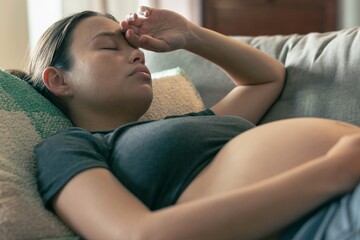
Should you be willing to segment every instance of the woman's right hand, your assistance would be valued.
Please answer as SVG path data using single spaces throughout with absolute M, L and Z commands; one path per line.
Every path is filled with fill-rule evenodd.
M 344 188 L 344 192 L 350 191 L 359 184 L 360 180 L 360 135 L 358 132 L 357 134 L 347 135 L 339 139 L 337 143 L 327 152 L 328 159 L 335 161 L 339 167 L 339 171 L 341 174 L 344 173 L 344 186 L 341 186 Z
M 160 52 L 170 51 L 182 48 L 184 48 L 191 32 L 191 28 L 195 24 L 190 23 L 186 18 L 175 12 L 168 10 L 151 8 L 142 6 L 140 9 L 138 14 L 136 13 L 129 14 L 120 24 L 121 29 L 125 34 L 126 39 L 135 47 L 143 48 L 151 51 Z

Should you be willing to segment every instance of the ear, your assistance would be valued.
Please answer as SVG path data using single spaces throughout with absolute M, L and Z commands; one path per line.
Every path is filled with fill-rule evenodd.
M 55 67 L 47 67 L 43 72 L 42 76 L 44 83 L 50 92 L 51 91 L 54 95 L 59 96 L 67 96 L 71 93 L 70 91 L 70 87 L 64 77 L 64 75 L 63 71 Z

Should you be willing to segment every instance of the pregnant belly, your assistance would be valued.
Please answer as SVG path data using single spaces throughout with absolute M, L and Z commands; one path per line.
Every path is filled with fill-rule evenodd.
M 360 132 L 360 128 L 352 125 L 331 120 L 312 118 L 299 118 L 279 121 L 262 125 L 246 132 L 236 137 L 226 144 L 211 163 L 201 172 L 187 188 L 179 198 L 177 203 L 181 203 L 217 194 L 248 185 L 265 179 L 281 173 L 305 162 L 316 158 L 324 154 L 338 141 L 340 137 L 345 135 Z

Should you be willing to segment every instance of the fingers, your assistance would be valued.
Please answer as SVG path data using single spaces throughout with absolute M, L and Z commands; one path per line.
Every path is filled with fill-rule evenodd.
M 142 7 L 139 7 L 138 13 L 131 13 L 126 16 L 125 20 L 128 22 L 130 22 L 137 26 L 139 26 L 140 23 L 141 25 L 141 17 L 150 17 L 149 16 L 152 9 L 148 7 L 144 6 L 140 6 Z M 141 16 L 140 18 L 139 15 Z
M 165 41 L 156 39 L 151 37 L 152 36 L 144 35 L 140 36 L 135 34 L 132 30 L 133 29 L 129 29 L 125 34 L 127 40 L 131 45 L 135 47 L 153 51 L 156 52 L 162 52 L 169 51 L 170 49 L 168 45 Z
M 142 23 L 145 18 L 149 17 L 152 10 L 151 8 L 145 6 L 141 6 L 138 10 L 138 13 L 131 13 L 127 15 L 126 16 L 124 20 L 120 22 L 120 26 L 123 32 L 125 32 L 129 29 L 131 28 L 134 30 L 136 30 L 132 27 L 140 27 Z
M 151 9 L 147 7 L 143 6 L 141 6 L 138 11 L 138 13 L 132 13 L 128 14 L 125 18 L 125 21 L 132 24 L 136 26 L 139 26 L 141 24 L 142 20 L 141 16 L 142 17 L 148 17 L 150 14 Z M 138 16 L 140 15 L 141 17 Z
M 141 21 L 136 13 L 131 13 L 126 16 L 125 20 L 121 21 L 120 24 L 119 23 L 121 29 L 124 33 L 130 29 L 137 31 L 137 28 L 141 25 Z
M 157 48 L 154 45 L 156 41 L 156 40 L 150 37 L 145 35 L 143 36 L 136 35 L 132 30 L 133 29 L 129 29 L 126 33 L 125 35 L 128 42 L 133 46 L 139 48 L 143 48 L 149 50 L 153 50 Z
M 150 14 L 151 8 L 144 6 L 140 6 L 138 12 L 139 14 L 145 17 L 148 17 Z
M 139 17 L 137 13 L 131 13 L 127 15 L 126 16 L 124 20 L 120 22 L 120 26 L 125 30 L 127 27 L 128 29 L 130 25 L 137 26 L 137 27 L 141 25 L 141 19 L 140 21 Z
M 156 39 L 152 38 L 149 36 L 144 36 L 140 39 L 141 48 L 143 48 L 151 51 L 158 52 L 161 47 L 161 43 Z
M 124 21 L 119 22 L 121 23 L 119 24 L 122 31 L 125 32 L 129 29 L 129 26 L 127 22 L 123 20 Z
M 128 22 L 135 22 L 138 18 L 138 14 L 136 13 L 131 13 L 129 14 L 125 17 L 125 20 Z
M 126 40 L 133 46 L 138 48 L 138 46 L 139 48 L 141 44 L 140 41 L 140 36 L 135 34 L 133 30 L 132 29 L 128 29 L 125 33 Z
M 128 14 L 124 20 L 120 23 L 120 27 L 125 34 L 127 40 L 133 47 L 143 48 L 154 51 L 164 51 L 169 48 L 169 44 L 162 38 L 158 39 L 148 32 L 153 28 L 153 23 L 148 19 L 152 13 L 154 9 L 145 6 L 141 6 L 138 10 L 138 13 L 134 13 Z M 152 21 L 156 22 L 153 18 Z

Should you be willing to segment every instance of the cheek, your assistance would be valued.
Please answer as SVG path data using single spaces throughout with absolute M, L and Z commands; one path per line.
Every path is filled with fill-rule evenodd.
M 97 78 L 96 73 L 93 68 L 89 67 L 89 65 L 83 62 L 83 63 L 78 64 L 74 65 L 72 69 L 69 73 L 69 83 L 71 86 L 72 91 L 75 97 L 80 98 L 88 98 L 85 96 L 89 95 L 93 95 L 96 90 L 97 87 L 95 79 Z
M 87 62 L 86 66 L 83 66 L 85 72 L 87 77 L 99 80 L 100 82 L 105 83 L 112 85 L 124 78 L 126 73 L 123 70 L 123 60 L 119 57 L 114 57 L 102 54 L 95 55 L 91 60 Z
M 127 77 L 127 73 L 124 69 L 124 60 L 122 56 L 112 56 L 106 55 L 102 53 L 97 53 L 93 54 L 89 54 L 85 57 L 84 55 L 80 60 L 79 58 L 75 60 L 76 64 L 74 66 L 72 70 L 72 74 L 73 84 L 77 92 L 84 96 L 87 95 L 92 95 L 96 94 L 101 95 L 108 93 L 109 95 L 113 91 L 121 91 L 126 85 L 124 86 Z
M 124 76 L 120 75 L 112 70 L 107 66 L 98 65 L 93 67 L 86 67 L 82 68 L 78 75 L 79 77 L 76 82 L 76 92 L 77 96 L 83 99 L 87 99 L 90 101 L 95 101 L 95 99 L 101 100 L 108 100 L 114 98 L 116 98 L 126 93 L 126 84 L 124 84 Z

